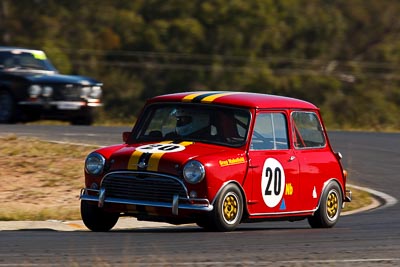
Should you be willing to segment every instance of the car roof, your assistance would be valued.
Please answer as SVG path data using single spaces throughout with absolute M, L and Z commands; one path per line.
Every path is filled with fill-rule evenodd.
M 0 51 L 4 51 L 9 52 L 13 51 L 26 52 L 30 53 L 35 52 L 43 52 L 42 50 L 34 49 L 25 48 L 17 47 L 0 46 Z
M 148 100 L 148 103 L 163 102 L 178 102 L 199 103 L 203 103 L 224 105 L 241 107 L 265 109 L 283 109 L 281 108 L 290 109 L 318 109 L 314 104 L 301 100 L 289 97 L 274 95 L 257 93 L 243 92 L 215 91 L 199 91 L 195 92 L 186 92 L 163 95 L 154 97 Z

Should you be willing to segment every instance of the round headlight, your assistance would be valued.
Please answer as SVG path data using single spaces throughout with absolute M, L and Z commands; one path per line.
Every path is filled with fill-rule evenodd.
M 87 86 L 85 86 L 81 88 L 81 97 L 86 97 L 90 94 L 91 90 L 91 88 Z
M 50 97 L 53 93 L 53 88 L 50 86 L 45 86 L 43 89 L 43 93 L 41 94 L 45 97 Z
M 100 86 L 93 86 L 91 89 L 91 91 L 89 97 L 94 98 L 101 98 L 102 92 L 102 90 Z
M 86 172 L 93 175 L 97 175 L 102 173 L 105 165 L 105 158 L 100 154 L 95 152 L 90 154 L 89 154 L 85 162 L 85 168 Z
M 29 96 L 32 97 L 37 97 L 41 94 L 42 90 L 41 86 L 37 85 L 31 85 L 28 90 L 29 92 Z
M 203 165 L 200 162 L 193 160 L 191 161 L 190 161 L 184 166 L 183 170 L 183 174 L 184 178 L 187 182 L 192 184 L 199 183 L 204 178 L 205 174 L 205 169 Z

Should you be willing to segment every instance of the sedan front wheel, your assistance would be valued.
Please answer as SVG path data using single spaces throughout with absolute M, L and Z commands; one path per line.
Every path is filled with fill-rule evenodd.
M 14 100 L 12 96 L 8 91 L 4 90 L 0 90 L 0 123 L 7 123 L 11 122 L 14 118 L 15 112 L 15 105 Z

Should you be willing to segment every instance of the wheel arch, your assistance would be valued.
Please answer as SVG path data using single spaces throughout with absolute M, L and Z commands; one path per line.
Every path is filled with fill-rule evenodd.
M 225 187 L 231 184 L 233 184 L 237 186 L 241 193 L 243 200 L 243 212 L 242 221 L 249 216 L 249 214 L 247 204 L 247 197 L 245 192 L 243 188 L 240 183 L 234 180 L 224 182 L 218 191 L 215 195 L 211 203 L 214 207 L 216 201 L 221 193 Z
M 323 187 L 320 193 L 319 197 L 318 204 L 315 209 L 314 212 L 316 212 L 319 208 L 321 204 L 322 198 L 323 195 L 328 185 L 332 182 L 337 184 L 340 189 L 342 203 L 344 202 L 345 198 L 345 192 L 344 192 L 342 183 L 340 183 L 340 180 L 336 178 L 331 178 L 324 182 Z
M 0 95 L 4 95 L 5 97 L 9 97 L 11 102 L 9 108 L 10 109 L 5 109 L 6 115 L 5 117 L 0 118 L 1 123 L 12 123 L 16 121 L 18 116 L 17 97 L 11 88 L 7 86 L 4 84 L 0 84 Z M 1 115 L 0 116 L 4 115 L 3 111 L 5 110 L 1 111 L 3 114 Z
M 0 84 L 0 91 L 3 91 L 9 94 L 11 97 L 13 101 L 15 106 L 17 106 L 18 96 L 14 90 L 5 84 Z
M 3 91 L 8 92 L 15 100 L 14 92 L 9 88 L 11 87 L 4 85 L 6 84 L 0 84 L 0 91 Z

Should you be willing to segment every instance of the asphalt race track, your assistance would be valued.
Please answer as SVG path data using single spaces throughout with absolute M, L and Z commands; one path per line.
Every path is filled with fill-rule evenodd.
M 342 217 L 334 229 L 311 229 L 306 221 L 294 222 L 274 222 L 247 224 L 242 224 L 236 231 L 227 233 L 210 233 L 193 226 L 178 226 L 171 228 L 134 229 L 113 231 L 106 233 L 97 233 L 86 231 L 60 232 L 46 229 L 15 231 L 0 231 L 0 266 L 233 266 L 400 266 L 400 204 L 397 202 L 374 210 Z M 399 198 L 400 182 L 400 134 L 352 132 L 329 132 L 331 142 L 335 150 L 342 152 L 344 165 L 349 172 L 349 182 L 383 192 L 395 198 Z M 127 131 L 130 127 L 97 127 L 0 125 L 0 135 L 16 134 L 20 136 L 35 136 L 40 138 L 65 142 L 105 145 L 121 142 L 121 131 Z

